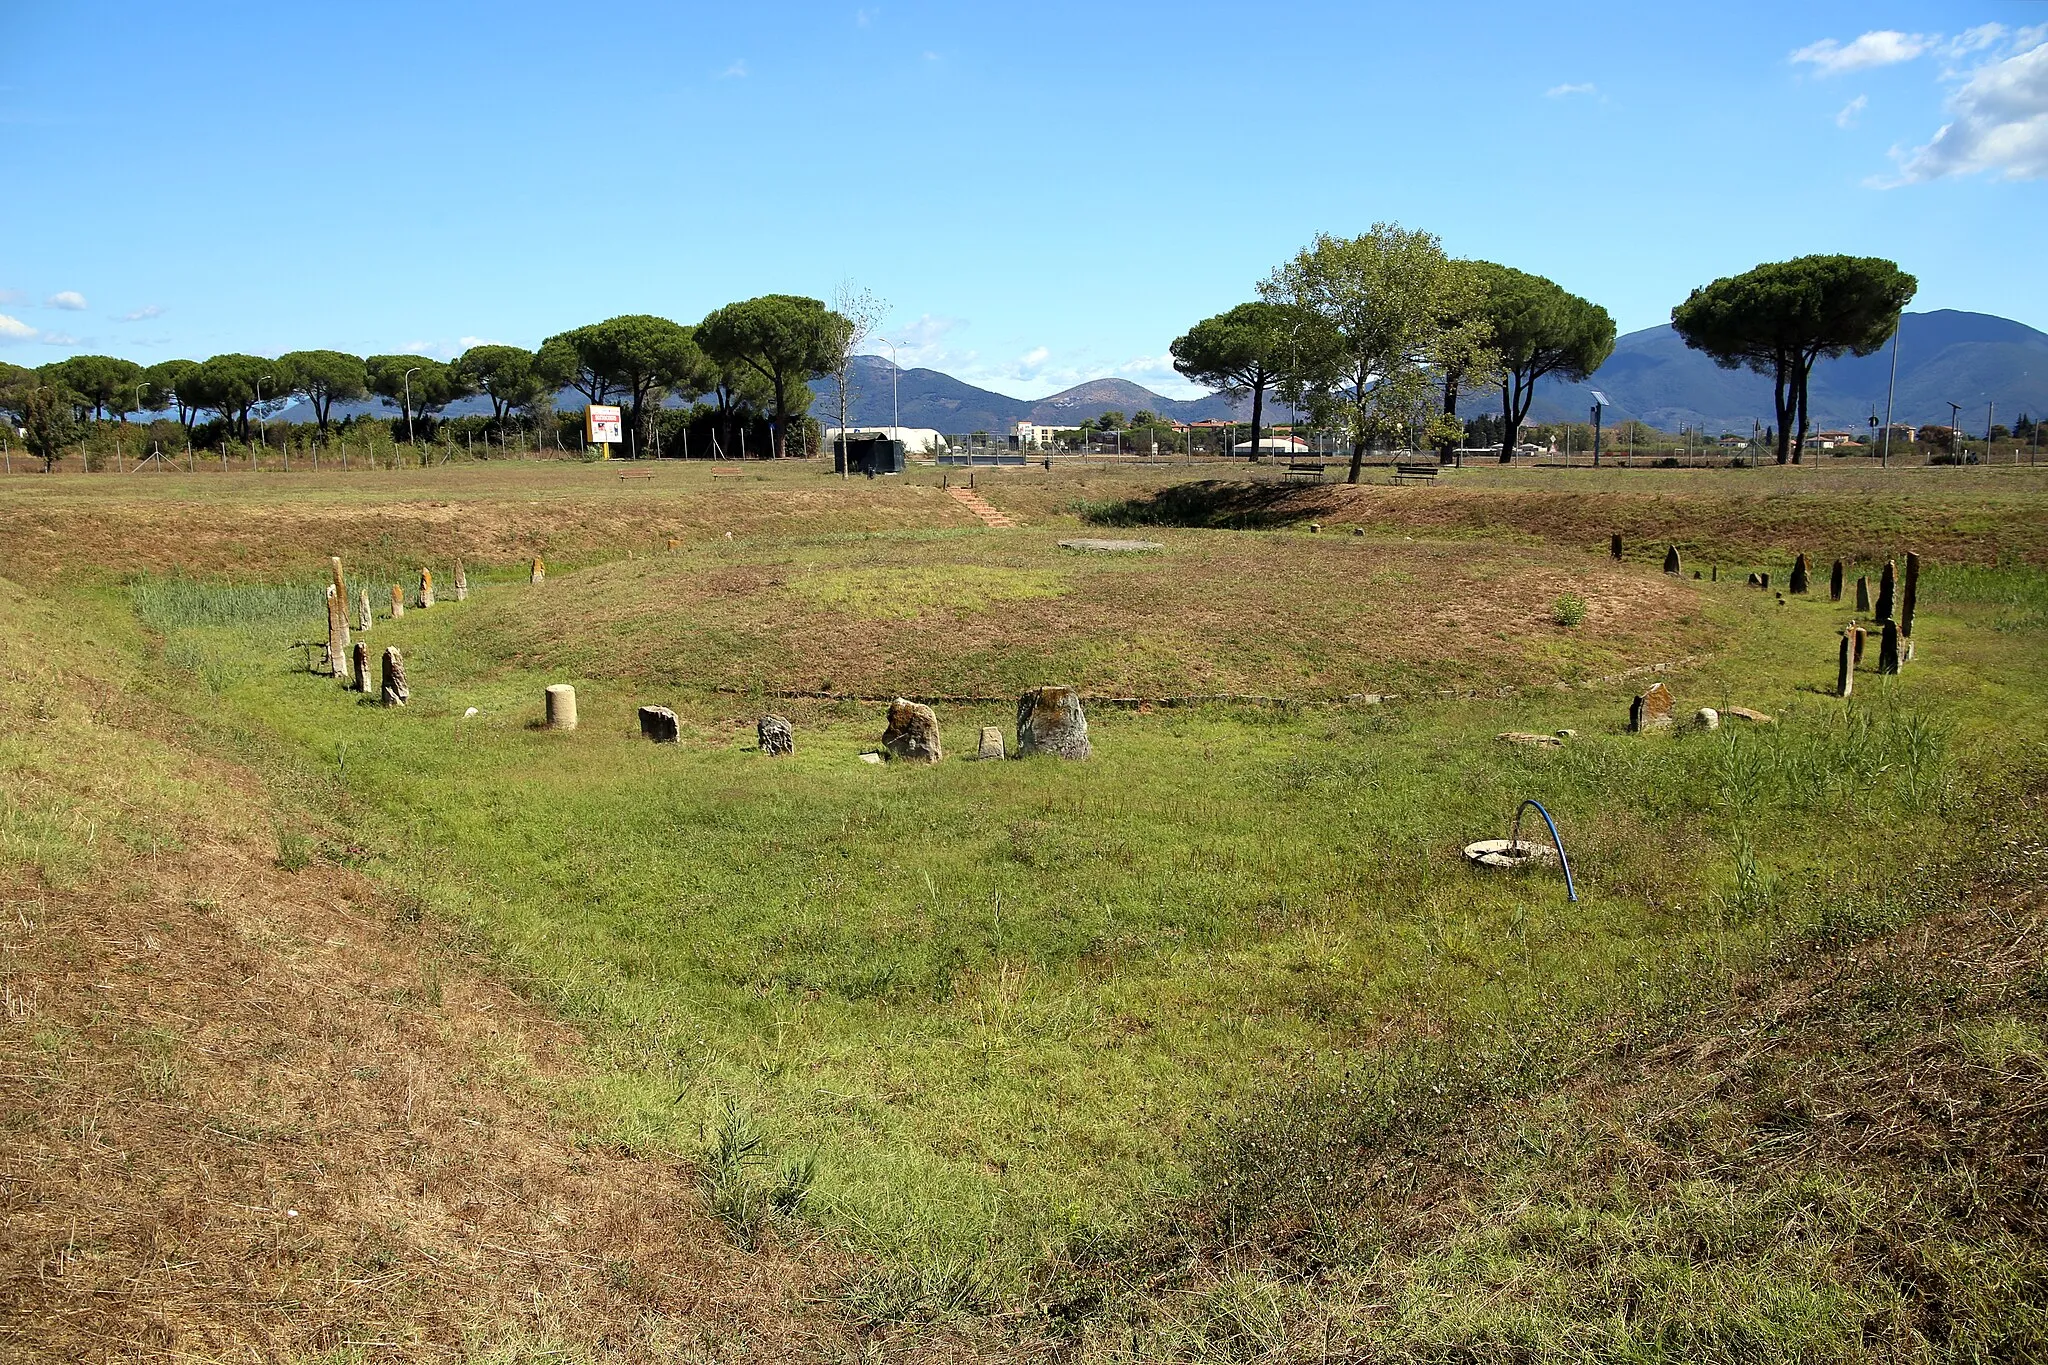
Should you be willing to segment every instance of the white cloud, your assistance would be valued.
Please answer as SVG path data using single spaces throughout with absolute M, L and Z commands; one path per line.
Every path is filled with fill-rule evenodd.
M 74 347 L 82 344 L 82 338 L 63 332 L 44 332 L 39 334 L 40 341 L 46 345 L 64 347 Z
M 10 315 L 0 314 L 0 341 L 25 341 L 37 339 L 39 333 L 36 329 Z
M 743 59 L 734 59 L 720 74 L 720 79 L 740 79 L 749 76 L 748 63 Z
M 855 21 L 857 26 L 865 28 L 870 26 L 873 20 L 880 11 L 875 8 L 858 8 L 855 13 Z
M 472 336 L 464 336 L 458 339 L 455 348 L 457 352 L 466 351 L 476 346 L 505 344 L 494 339 Z
M 2037 41 L 2033 47 L 1976 67 L 1946 102 L 1950 118 L 1924 146 L 1892 153 L 1899 166 L 1897 177 L 1877 183 L 1887 186 L 1924 182 L 1949 176 L 1989 173 L 2011 180 L 2048 178 L 2048 41 Z
M 1551 87 L 1545 93 L 1547 98 L 1562 98 L 1582 94 L 1589 95 L 1597 93 L 1597 86 L 1591 82 L 1562 84 Z
M 120 316 L 117 321 L 125 323 L 132 323 L 156 318 L 163 315 L 165 310 L 160 306 L 151 304 Z
M 1020 370 L 1035 371 L 1044 365 L 1051 355 L 1050 349 L 1042 345 L 1032 349 L 1019 358 L 1017 363 Z
M 1868 105 L 1867 95 L 1859 94 L 1841 109 L 1835 116 L 1834 120 L 1838 128 L 1848 129 L 1855 127 Z
M 22 303 L 27 301 L 27 297 L 22 291 L 15 289 L 0 289 L 0 305 L 10 305 Z
M 1930 50 L 1939 39 L 1934 36 L 1904 33 L 1894 30 L 1879 30 L 1865 33 L 1844 45 L 1834 39 L 1824 39 L 1797 50 L 1789 56 L 1792 63 L 1811 63 L 1820 75 L 1827 76 L 1895 64 L 1915 59 Z
M 76 291 L 63 291 L 50 295 L 45 301 L 45 306 L 52 308 L 70 311 L 82 311 L 88 309 L 88 303 L 82 294 Z
M 1962 57 L 1990 47 L 2006 36 L 2007 31 L 2002 24 L 1991 22 L 1968 29 L 1948 41 L 1942 48 L 1943 54 L 1952 57 Z

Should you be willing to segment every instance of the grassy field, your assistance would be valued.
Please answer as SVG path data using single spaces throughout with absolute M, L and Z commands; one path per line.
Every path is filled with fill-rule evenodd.
M 1904 1057 L 1994 1108 L 2041 1092 L 2038 909 L 2015 847 L 2037 847 L 2048 751 L 2047 481 L 2005 471 L 1725 471 L 1462 471 L 1446 489 L 1178 486 L 1157 472 L 982 474 L 981 491 L 1025 526 L 983 531 L 927 475 L 846 485 L 807 469 L 660 468 L 651 488 L 591 468 L 497 466 L 325 478 L 67 478 L 0 509 L 0 567 L 22 604 L 120 661 L 186 744 L 261 779 L 280 864 L 363 876 L 407 918 L 450 927 L 479 966 L 579 1030 L 578 1067 L 524 1080 L 569 1129 L 660 1168 L 679 1160 L 736 1246 L 832 1248 L 836 1311 L 903 1349 L 1076 1350 L 1089 1359 L 1848 1359 L 1879 1352 L 1964 1358 L 2048 1343 L 2027 1302 L 2048 1264 L 2021 1157 L 1980 1141 L 1981 1200 L 1931 1224 L 1950 1249 L 1916 1281 L 1856 1248 L 1904 1228 L 1890 1195 L 1954 1133 L 1910 1134 L 1881 1172 L 1809 1138 L 1841 1114 L 1814 1108 L 1804 1078 L 1842 1018 L 1828 1002 L 1759 1022 L 1760 1003 L 1897 965 L 1928 978 L 1858 1018 L 1859 1060 L 1829 1074 L 1874 1092 Z M 887 696 L 933 696 L 957 754 L 1025 688 L 1054 680 L 1148 705 L 1092 707 L 1095 760 L 870 766 Z M 1747 572 L 1848 556 L 1859 573 L 1909 547 L 1929 552 L 1912 666 L 1833 698 L 1834 643 L 1849 604 L 1743 588 Z M 375 624 L 369 643 L 404 648 L 414 703 L 387 711 L 305 670 L 328 552 L 377 589 L 432 565 L 444 605 Z M 76 887 L 94 873 L 62 811 L 110 770 L 48 744 L 14 752 L 0 852 L 39 884 Z M 1558 816 L 1577 875 L 1477 873 L 1457 850 L 1505 828 L 1525 796 Z M 1636 737 L 1622 726 L 1643 665 L 1663 665 L 1680 707 L 1748 705 L 1776 721 Z M 1674 1113 L 1640 1114 L 1776 1026 L 1792 1041 Z M 1061 551 L 1056 540 L 1101 525 L 1145 524 L 1161 551 L 1120 558 Z M 537 728 L 544 684 L 574 682 L 583 724 L 566 736 Z M 793 760 L 751 753 L 755 717 L 772 708 L 796 724 Z M 682 716 L 682 745 L 640 742 L 633 709 L 658 701 Z M 1799 1137 L 1771 1147 L 1760 1109 L 1804 1095 Z M 1957 926 L 1918 958 L 1883 945 L 1931 924 Z M 1667 539 L 1720 581 L 1657 573 Z M 1577 732 L 1556 750 L 1502 744 L 1505 730 Z M 445 601 L 454 556 L 469 564 L 472 600 Z M 206 800 L 162 778 L 167 811 Z M 1996 1129 L 2022 1154 L 2040 1120 Z M 1166 704 L 1220 692 L 1281 702 Z

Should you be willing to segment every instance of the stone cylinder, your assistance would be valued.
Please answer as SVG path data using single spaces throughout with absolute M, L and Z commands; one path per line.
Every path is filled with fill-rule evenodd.
M 410 699 L 401 652 L 396 646 L 390 646 L 383 650 L 381 672 L 381 701 L 386 706 L 404 706 Z
M 330 556 L 330 567 L 331 581 L 335 589 L 336 593 L 345 605 L 349 598 L 345 583 L 342 560 L 337 556 Z
M 373 614 L 370 595 L 367 587 L 358 587 L 358 610 L 357 629 L 359 633 L 366 634 L 370 632 L 373 622 Z
M 545 724 L 547 729 L 568 731 L 576 729 L 578 721 L 576 697 L 573 686 L 566 684 L 553 684 L 545 688 Z
M 1909 551 L 1907 555 L 1899 616 L 1901 635 L 1911 639 L 1917 602 L 1917 584 L 1921 559 L 1917 553 Z
M 1073 760 L 1088 759 L 1092 753 L 1081 696 L 1077 688 L 1049 685 L 1023 695 L 1019 700 L 1017 714 L 1017 751 L 1020 758 L 1042 752 Z
M 328 671 L 341 678 L 345 686 L 351 677 L 350 654 L 351 638 L 345 599 L 331 584 L 326 591 L 326 599 L 328 634 L 327 645 Z
M 1894 561 L 1887 560 L 1881 574 L 1874 616 L 1880 623 L 1892 620 L 1894 616 L 1896 577 L 1896 567 Z
M 1837 559 L 1832 566 L 1830 581 L 1830 601 L 1838 602 L 1843 598 L 1845 579 L 1845 565 L 1841 559 Z
M 419 584 L 417 602 L 420 609 L 429 609 L 435 605 L 435 591 L 431 571 L 425 567 L 419 569 Z
M 393 620 L 403 617 L 405 611 L 404 596 L 400 585 L 392 584 L 390 588 L 390 614 Z
M 468 594 L 468 588 L 465 565 L 459 557 L 455 563 L 454 580 L 454 599 L 458 602 L 466 601 Z

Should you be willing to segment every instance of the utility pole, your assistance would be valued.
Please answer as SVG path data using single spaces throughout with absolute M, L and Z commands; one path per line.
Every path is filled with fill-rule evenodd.
M 1889 460 L 1889 451 L 1893 421 L 1893 401 L 1895 393 L 1899 343 L 1899 333 L 1902 328 L 1902 316 L 1895 324 L 1890 372 L 1888 384 L 1884 438 L 1881 462 L 1881 467 L 1888 468 Z
M 1951 453 L 1959 463 L 1962 456 L 1962 439 L 1959 422 L 1960 405 L 1949 401 L 1952 412 L 1952 417 L 1950 426 L 1951 436 Z

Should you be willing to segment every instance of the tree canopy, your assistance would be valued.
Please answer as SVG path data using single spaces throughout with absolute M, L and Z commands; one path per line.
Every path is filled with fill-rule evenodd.
M 1510 461 L 1539 379 L 1551 374 L 1578 384 L 1591 376 L 1613 353 L 1617 328 L 1605 309 L 1569 292 L 1551 280 L 1490 262 L 1473 262 L 1484 289 L 1480 310 L 1490 326 L 1490 344 L 1499 358 L 1498 382 L 1502 398 L 1503 438 L 1501 462 Z
M 1360 237 L 1345 239 L 1322 234 L 1260 285 L 1263 298 L 1290 309 L 1299 325 L 1300 361 L 1284 379 L 1283 394 L 1344 428 L 1353 446 L 1348 481 L 1359 482 L 1366 448 L 1377 439 L 1433 444 L 1448 434 L 1433 394 L 1435 374 L 1472 342 L 1470 319 L 1479 296 L 1478 276 L 1468 262 L 1450 260 L 1433 234 L 1382 222 Z
M 141 380 L 142 370 L 137 363 L 116 357 L 97 355 L 77 355 L 43 368 L 49 377 L 77 396 L 97 419 L 111 412 L 123 418 L 138 407 L 136 387 Z
M 558 390 L 564 387 L 574 388 L 593 404 L 607 403 L 613 395 L 617 381 L 602 368 L 603 350 L 594 335 L 593 325 L 568 330 L 545 339 L 536 354 L 535 371 L 546 384 Z
M 503 423 L 512 409 L 528 407 L 555 393 L 560 386 L 546 382 L 537 370 L 535 353 L 516 346 L 500 344 L 482 344 L 465 351 L 453 364 L 467 386 L 486 395 L 492 405 L 494 421 Z
M 1219 390 L 1235 402 L 1250 396 L 1253 460 L 1257 460 L 1265 396 L 1286 370 L 1295 338 L 1289 333 L 1296 320 L 1286 307 L 1267 301 L 1246 302 L 1202 321 L 1170 344 L 1175 370 L 1191 381 Z
M 688 399 L 695 399 L 717 386 L 717 369 L 694 340 L 693 329 L 653 315 L 622 315 L 578 331 L 580 354 L 588 371 L 605 376 L 628 403 L 627 423 L 642 447 L 646 440 L 645 409 L 650 399 L 658 401 L 669 392 Z
M 431 358 L 414 354 L 370 356 L 365 362 L 369 391 L 404 412 L 408 419 L 417 414 L 437 413 L 450 403 L 472 393 L 463 376 L 452 366 Z
M 308 350 L 288 353 L 278 358 L 277 364 L 284 372 L 283 381 L 290 390 L 305 396 L 313 406 L 318 427 L 323 434 L 327 431 L 333 403 L 360 400 L 369 393 L 365 363 L 358 357 L 333 350 Z
M 283 390 L 274 361 L 246 354 L 226 353 L 198 363 L 183 375 L 179 388 L 180 397 L 190 407 L 215 410 L 241 440 L 248 440 L 249 414 L 261 395 L 273 398 Z
M 149 404 L 159 410 L 168 402 L 175 406 L 179 420 L 189 434 L 200 406 L 192 403 L 182 387 L 184 377 L 197 367 L 197 362 L 185 359 L 173 359 L 150 366 L 143 373 L 143 381 L 147 386 Z
M 1762 264 L 1743 274 L 1719 279 L 1697 290 L 1672 311 L 1673 326 L 1689 347 L 1703 351 L 1725 369 L 1745 368 L 1773 377 L 1778 463 L 1800 462 L 1807 428 L 1807 392 L 1812 366 L 1818 358 L 1873 354 L 1893 336 L 1902 310 L 1917 291 L 1917 280 L 1886 258 L 1813 255 L 1782 262 Z
M 788 295 L 767 295 L 722 307 L 706 317 L 697 330 L 697 342 L 715 362 L 752 371 L 768 385 L 773 395 L 774 455 L 779 458 L 785 454 L 789 420 L 805 415 L 810 399 L 809 381 L 831 372 L 836 357 L 842 354 L 851 323 L 814 298 Z

